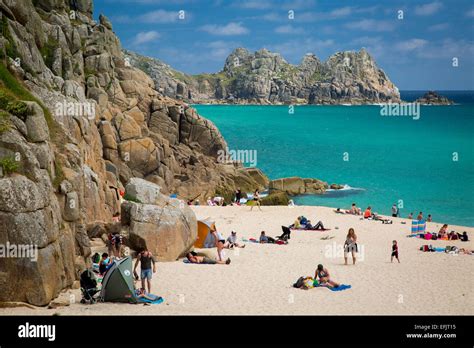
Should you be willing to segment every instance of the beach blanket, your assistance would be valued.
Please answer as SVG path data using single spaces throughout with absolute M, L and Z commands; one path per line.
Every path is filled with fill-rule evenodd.
M 303 229 L 299 228 L 299 229 L 292 228 L 289 230 L 294 231 L 317 231 L 322 232 L 332 230 L 330 229 Z
M 351 285 L 341 284 L 340 286 L 336 288 L 332 287 L 317 285 L 314 287 L 324 287 L 330 289 L 332 291 L 341 291 L 346 290 L 351 288 Z
M 137 299 L 138 303 L 142 303 L 159 304 L 165 301 L 164 300 L 162 297 L 155 295 L 151 294 L 147 294 L 147 296 L 154 298 L 153 300 L 141 297 L 138 297 Z

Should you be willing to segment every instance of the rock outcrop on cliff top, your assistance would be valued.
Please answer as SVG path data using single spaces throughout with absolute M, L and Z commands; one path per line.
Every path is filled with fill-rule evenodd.
M 0 169 L 0 243 L 31 244 L 38 246 L 38 262 L 17 258 L 0 258 L 0 301 L 21 301 L 44 306 L 63 289 L 71 285 L 90 260 L 91 249 L 87 233 L 97 224 L 111 221 L 113 215 L 120 212 L 120 193 L 131 177 L 145 179 L 160 186 L 163 194 L 175 193 L 182 199 L 211 196 L 218 192 L 230 192 L 239 186 L 244 190 L 252 190 L 260 186 L 247 171 L 238 164 L 217 163 L 217 153 L 228 146 L 215 126 L 182 102 L 169 98 L 155 89 L 155 82 L 141 70 L 128 65 L 124 58 L 119 40 L 112 30 L 112 23 L 103 15 L 97 23 L 92 17 L 93 5 L 91 0 L 58 0 L 22 1 L 0 0 L 1 23 L 0 44 Z
M 345 103 L 356 104 L 391 102 L 400 102 L 400 97 L 398 89 L 378 66 L 366 50 L 362 49 L 358 52 L 339 52 L 331 56 L 324 62 L 312 54 L 306 54 L 299 65 L 290 64 L 279 54 L 263 49 L 252 53 L 243 48 L 237 48 L 227 57 L 222 71 L 212 74 L 188 75 L 175 70 L 158 59 L 144 57 L 129 51 L 125 51 L 126 57 L 130 63 L 148 73 L 152 78 L 157 89 L 168 96 L 196 103 L 246 103 L 269 104 L 341 104 Z

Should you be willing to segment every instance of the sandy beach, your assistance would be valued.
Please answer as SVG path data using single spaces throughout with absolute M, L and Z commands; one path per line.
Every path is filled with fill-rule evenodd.
M 175 262 L 159 263 L 153 281 L 153 293 L 160 295 L 166 300 L 163 304 L 149 306 L 125 304 L 101 303 L 90 305 L 75 304 L 54 309 L 38 308 L 16 308 L 0 309 L 0 315 L 161 315 L 165 314 L 270 315 L 390 315 L 470 315 L 474 314 L 473 276 L 474 256 L 421 252 L 418 247 L 426 243 L 440 248 L 450 244 L 474 250 L 474 228 L 450 225 L 448 231 L 468 231 L 471 241 L 425 241 L 418 238 L 407 238 L 411 228 L 411 220 L 395 218 L 393 224 L 383 224 L 379 221 L 360 220 L 359 216 L 335 214 L 332 208 L 308 206 L 286 207 L 262 207 L 262 211 L 249 211 L 249 207 L 199 207 L 192 207 L 199 219 L 210 217 L 215 220 L 218 230 L 227 237 L 233 229 L 237 231 L 239 239 L 258 238 L 260 231 L 265 230 L 270 237 L 281 234 L 281 225 L 290 225 L 298 215 L 303 215 L 314 222 L 321 220 L 330 231 L 293 231 L 288 245 L 266 245 L 247 243 L 246 249 L 226 250 L 227 256 L 232 259 L 231 265 L 203 265 L 185 264 L 180 260 Z M 313 276 L 316 267 L 321 262 L 330 272 L 333 280 L 353 286 L 349 290 L 333 292 L 325 288 L 317 288 L 306 291 L 292 288 L 292 284 L 301 276 Z M 347 231 L 350 227 L 354 228 L 358 237 L 359 251 L 357 265 L 344 265 L 342 247 Z M 398 240 L 401 264 L 390 262 L 391 244 L 393 239 Z M 438 231 L 442 223 L 427 223 L 427 231 Z M 80 290 L 71 290 L 79 303 Z

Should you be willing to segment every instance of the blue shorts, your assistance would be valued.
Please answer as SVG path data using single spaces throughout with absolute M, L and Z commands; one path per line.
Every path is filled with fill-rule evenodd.
M 141 270 L 141 279 L 147 279 L 151 280 L 152 278 L 152 273 L 153 275 L 152 269 L 143 269 L 145 270 Z

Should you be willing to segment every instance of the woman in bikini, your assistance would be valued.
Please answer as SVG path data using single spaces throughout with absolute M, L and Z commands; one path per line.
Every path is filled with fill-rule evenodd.
M 257 205 L 260 211 L 261 211 L 260 194 L 258 189 L 256 189 L 254 193 L 253 198 L 254 204 L 251 205 L 251 212 L 253 209 L 254 205 Z
M 318 279 L 319 277 L 319 284 L 322 286 L 332 287 L 336 288 L 340 286 L 341 285 L 335 282 L 330 279 L 330 275 L 327 269 L 321 264 L 319 264 L 316 270 L 314 279 Z

